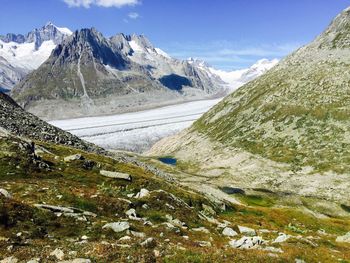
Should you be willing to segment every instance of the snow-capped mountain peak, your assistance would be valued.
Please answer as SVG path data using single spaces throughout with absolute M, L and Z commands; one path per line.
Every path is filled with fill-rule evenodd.
M 217 75 L 224 81 L 228 84 L 229 89 L 232 91 L 242 86 L 246 83 L 260 76 L 270 69 L 276 65 L 279 61 L 278 59 L 271 59 L 273 60 L 266 59 L 262 59 L 260 60 L 259 60 L 249 68 L 231 71 L 217 70 L 219 69 L 210 68 L 211 72 Z
M 67 28 L 55 26 L 52 22 L 48 22 L 43 27 L 35 29 L 25 35 L 9 33 L 4 36 L 0 36 L 0 58 L 2 62 L 0 69 L 0 87 L 3 88 L 9 89 L 24 76 L 24 75 L 37 68 L 49 57 L 53 49 L 59 44 L 68 36 L 73 33 Z

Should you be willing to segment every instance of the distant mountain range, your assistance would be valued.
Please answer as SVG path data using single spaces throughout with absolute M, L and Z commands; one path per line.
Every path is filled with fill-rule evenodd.
M 194 59 L 180 60 L 170 57 L 167 53 L 156 47 L 143 35 L 130 35 L 120 34 L 107 38 L 95 29 L 84 29 L 73 32 L 66 28 L 58 27 L 51 23 L 47 23 L 44 27 L 32 31 L 25 35 L 8 34 L 0 37 L 0 87 L 2 91 L 12 90 L 11 95 L 21 106 L 33 113 L 45 119 L 57 119 L 134 111 L 183 101 L 224 96 L 228 91 L 232 90 L 262 74 L 274 65 L 275 61 L 262 60 L 249 69 L 239 71 L 227 72 L 214 69 L 202 61 Z

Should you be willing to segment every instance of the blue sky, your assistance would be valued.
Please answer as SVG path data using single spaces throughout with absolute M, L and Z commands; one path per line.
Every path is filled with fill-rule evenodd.
M 64 26 L 73 30 L 85 27 L 95 27 L 108 37 L 120 32 L 129 34 L 134 33 L 145 34 L 155 46 L 160 47 L 171 55 L 179 58 L 196 57 L 203 59 L 215 67 L 228 70 L 246 67 L 252 64 L 257 60 L 263 58 L 281 58 L 296 48 L 310 41 L 325 29 L 335 15 L 345 8 L 350 5 L 349 0 L 29 0 L 0 0 L 1 4 L 0 29 L 0 35 L 10 32 L 17 33 L 26 33 L 34 28 L 43 26 L 46 22 L 51 21 L 58 26 Z

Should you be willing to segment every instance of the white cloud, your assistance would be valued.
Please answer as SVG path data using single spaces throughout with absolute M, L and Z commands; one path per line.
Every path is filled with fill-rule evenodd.
M 136 19 L 140 17 L 140 15 L 139 14 L 135 12 L 132 12 L 128 14 L 128 17 L 131 19 Z
M 62 0 L 70 7 L 80 7 L 89 8 L 94 5 L 107 8 L 110 7 L 115 7 L 120 8 L 124 6 L 133 6 L 138 4 L 141 2 L 138 0 Z

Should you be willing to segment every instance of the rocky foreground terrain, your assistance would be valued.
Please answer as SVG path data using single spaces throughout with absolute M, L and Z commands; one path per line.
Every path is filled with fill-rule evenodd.
M 126 162 L 119 158 L 107 157 L 65 146 L 35 140 L 29 141 L 1 131 L 0 142 L 1 149 L 0 158 L 0 262 L 183 262 L 345 262 L 350 259 L 349 242 L 350 221 L 339 218 L 318 218 L 311 214 L 293 207 L 273 207 L 271 201 L 254 196 L 242 196 L 239 202 L 229 202 L 230 196 L 219 198 L 204 195 L 172 181 L 170 177 L 166 180 L 140 165 L 140 161 Z M 162 168 L 171 175 L 171 168 Z

